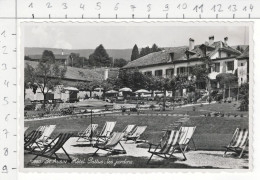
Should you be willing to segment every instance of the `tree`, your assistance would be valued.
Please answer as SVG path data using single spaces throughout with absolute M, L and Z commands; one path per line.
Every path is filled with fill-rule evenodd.
M 68 64 L 69 66 L 74 67 L 82 68 L 83 67 L 86 60 L 86 58 L 84 57 L 79 57 L 81 56 L 77 53 L 71 53 L 69 57 L 70 57 L 70 60 Z
M 106 66 L 110 66 L 112 61 L 112 57 L 111 59 L 108 54 L 102 44 L 100 45 L 95 49 L 94 53 L 92 53 L 89 57 L 89 64 L 93 66 L 99 66 L 103 67 Z
M 239 89 L 239 98 L 241 99 L 240 110 L 243 111 L 248 111 L 249 105 L 249 83 L 245 83 L 241 85 Z
M 48 94 L 50 90 L 54 90 L 57 85 L 61 84 L 61 81 L 63 77 L 64 78 L 67 68 L 63 66 L 59 66 L 57 61 L 55 63 L 55 58 L 52 52 L 50 51 L 45 50 L 43 53 L 42 57 L 39 62 L 36 68 L 34 68 L 28 64 L 26 65 L 25 70 L 25 74 L 26 82 L 30 82 L 30 84 L 36 84 L 38 88 L 40 88 L 42 95 L 43 93 L 44 99 L 43 108 L 45 109 L 45 102 L 47 98 L 47 94 Z
M 146 47 L 141 49 L 140 53 L 140 57 L 142 57 L 146 55 L 151 53 L 151 48 L 150 50 L 149 46 Z
M 121 58 L 119 59 L 115 59 L 114 62 L 113 67 L 119 67 L 120 68 L 124 66 L 128 63 L 125 59 Z
M 131 59 L 131 61 L 135 60 L 139 58 L 139 51 L 137 45 L 135 44 L 132 50 Z
M 206 66 L 196 65 L 195 65 L 192 70 L 191 74 L 194 76 L 196 88 L 200 86 L 200 85 L 205 83 L 206 84 L 207 82 L 208 74 Z
M 237 84 L 237 80 L 238 80 L 236 76 L 234 74 L 230 73 L 221 73 L 216 76 L 216 80 L 217 80 L 221 88 L 222 86 L 223 90 L 223 100 L 225 97 L 225 92 L 227 85 L 229 89 L 229 97 L 230 95 L 230 87 L 238 85 Z
M 140 72 L 136 69 L 132 69 L 134 70 L 122 70 L 120 71 L 117 79 L 115 83 L 118 89 L 122 87 L 128 87 L 135 91 L 141 89 L 147 89 L 149 81 L 148 80 L 147 76 L 146 76 Z
M 163 50 L 161 49 L 155 44 L 153 44 L 151 50 L 149 51 L 153 52 L 157 52 Z

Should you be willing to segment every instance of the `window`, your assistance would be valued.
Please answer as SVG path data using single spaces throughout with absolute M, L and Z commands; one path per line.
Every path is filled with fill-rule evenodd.
M 162 70 L 156 70 L 155 72 L 155 76 L 162 76 Z
M 220 63 L 215 63 L 213 69 L 214 72 L 220 72 Z
M 241 62 L 241 66 L 244 66 L 243 62 L 242 64 Z
M 230 61 L 228 62 L 227 63 L 227 70 L 229 71 L 233 71 L 234 69 L 234 61 Z
M 174 76 L 174 69 L 167 69 L 166 72 L 166 77 L 170 78 Z
M 193 72 L 193 67 L 188 67 L 188 74 L 192 74 Z
M 144 72 L 144 75 L 151 76 L 152 75 L 152 71 L 148 71 Z

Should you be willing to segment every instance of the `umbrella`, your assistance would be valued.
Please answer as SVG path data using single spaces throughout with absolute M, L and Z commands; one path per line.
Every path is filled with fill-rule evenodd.
M 144 89 L 139 89 L 141 90 L 138 90 L 134 93 L 151 93 L 149 91 Z
M 111 90 L 106 92 L 108 94 L 117 94 L 118 92 L 119 91 Z
M 79 91 L 77 88 L 73 87 L 64 87 L 64 90 L 73 91 Z
M 133 91 L 129 88 L 125 87 L 121 89 L 119 89 L 119 91 L 126 92 L 131 92 Z
M 113 105 L 111 103 L 103 102 L 105 101 L 98 100 L 92 99 L 94 100 L 87 100 L 76 103 L 72 106 L 71 106 L 72 108 L 83 107 L 90 107 L 94 108 L 99 107 L 105 107 L 109 105 Z M 92 126 L 93 122 L 92 124 L 92 108 L 91 111 L 91 134 L 90 138 L 92 142 L 92 137 L 93 133 Z

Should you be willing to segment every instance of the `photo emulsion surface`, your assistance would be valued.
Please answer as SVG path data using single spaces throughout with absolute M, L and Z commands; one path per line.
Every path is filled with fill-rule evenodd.
M 56 168 L 131 168 L 195 169 L 251 169 L 251 115 L 252 103 L 251 90 L 253 85 L 251 80 L 253 55 L 251 23 L 239 22 L 235 23 L 177 22 L 79 22 L 65 21 L 63 22 L 21 22 L 20 27 L 20 54 L 22 71 L 21 98 L 23 120 L 20 134 L 22 138 L 21 149 L 24 169 L 35 168 L 47 169 Z

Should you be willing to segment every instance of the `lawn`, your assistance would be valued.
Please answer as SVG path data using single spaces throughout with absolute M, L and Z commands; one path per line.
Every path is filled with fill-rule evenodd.
M 229 142 L 235 129 L 238 127 L 243 128 L 248 128 L 249 124 L 248 117 L 207 117 L 191 116 L 189 120 L 183 122 L 183 126 L 197 126 L 194 136 L 194 140 L 196 145 L 198 149 L 205 150 L 223 150 L 223 146 L 227 145 Z M 182 117 L 174 116 L 158 116 L 118 115 L 116 116 L 110 115 L 108 116 L 94 117 L 92 122 L 100 125 L 96 130 L 100 132 L 106 121 L 117 121 L 114 131 L 121 131 L 129 124 L 144 125 L 148 126 L 141 138 L 149 141 L 154 143 L 159 141 L 162 134 L 162 129 L 167 128 L 171 124 L 179 120 Z M 55 137 L 58 133 L 65 132 L 77 132 L 86 128 L 90 123 L 90 118 L 89 117 L 85 118 L 70 119 L 60 118 L 54 119 L 35 121 L 26 121 L 25 126 L 30 126 L 28 132 L 35 129 L 41 125 L 45 125 L 56 124 L 57 128 L 53 134 Z M 227 104 L 226 106 L 230 106 L 225 108 L 224 104 L 212 104 L 210 105 L 204 105 L 203 107 L 199 107 L 203 112 L 213 110 L 218 111 L 222 109 L 227 109 L 229 108 L 232 113 L 231 104 Z M 174 113 L 180 113 L 180 111 L 187 112 L 193 112 L 189 111 L 193 107 L 184 107 L 177 110 L 171 111 Z M 234 109 L 233 112 L 237 113 Z
M 189 105 L 191 106 L 184 107 L 186 106 L 174 108 L 174 110 L 171 108 L 166 108 L 166 111 L 150 110 L 141 111 L 141 112 L 146 113 L 165 113 L 170 114 L 174 113 L 179 114 L 187 114 L 193 116 L 197 116 L 206 114 L 212 112 L 220 112 L 226 114 L 230 113 L 232 115 L 241 115 L 248 116 L 248 112 L 246 111 L 239 111 L 238 108 L 240 105 L 241 104 L 237 102 L 234 102 L 230 103 L 224 103 L 218 104 L 220 103 L 206 104 L 207 105 L 203 104 L 201 107 L 201 104 Z M 193 109 L 195 106 L 195 112 Z

